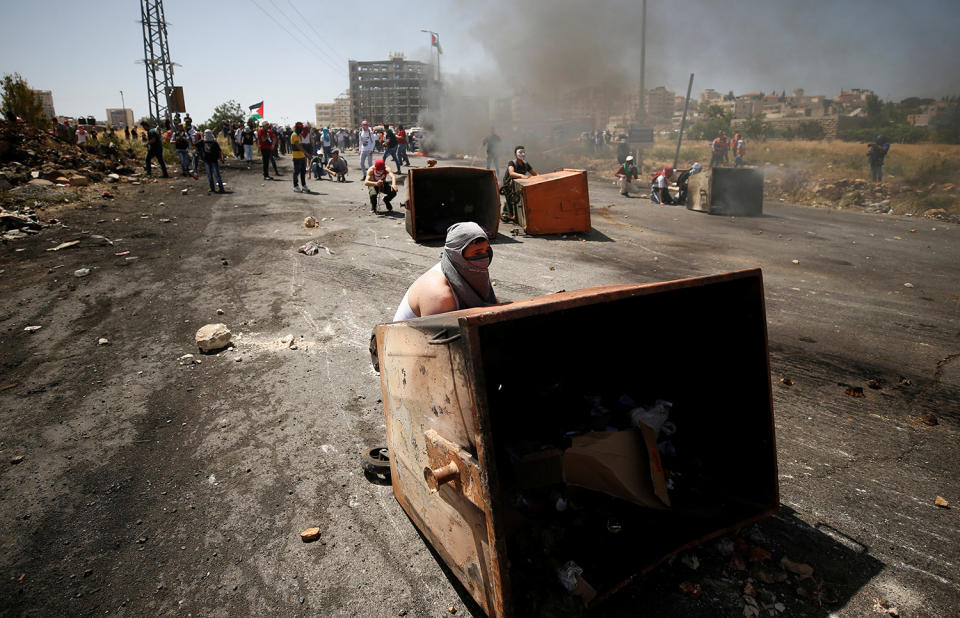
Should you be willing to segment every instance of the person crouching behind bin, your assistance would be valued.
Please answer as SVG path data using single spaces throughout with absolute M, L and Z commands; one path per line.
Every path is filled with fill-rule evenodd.
M 373 166 L 367 172 L 365 181 L 365 185 L 368 189 L 371 205 L 371 212 L 376 213 L 378 194 L 383 193 L 385 196 L 384 201 L 387 211 L 393 211 L 391 201 L 397 194 L 396 175 L 386 167 L 384 159 L 376 159 Z M 390 186 L 386 185 L 388 177 L 390 181 Z
M 461 222 L 448 227 L 443 253 L 439 263 L 422 275 L 412 284 L 403 297 L 393 319 L 395 322 L 467 308 L 494 305 L 498 302 L 492 287 L 488 270 L 493 254 L 487 235 L 479 225 L 473 222 Z
M 702 171 L 702 166 L 698 161 L 692 164 L 690 169 L 682 172 L 678 175 L 676 180 L 679 190 L 676 204 L 685 206 L 688 194 L 688 184 L 690 176 L 694 175 Z
M 651 190 L 651 203 L 668 205 L 669 204 L 674 204 L 669 192 L 669 179 L 674 175 L 674 168 L 671 166 L 666 166 L 654 175 Z
M 509 162 L 503 178 L 501 193 L 507 198 L 501 218 L 505 223 L 516 219 L 517 206 L 519 205 L 521 195 L 519 186 L 515 184 L 514 179 L 525 178 L 538 175 L 527 161 L 525 147 L 521 145 L 514 148 L 515 159 Z
M 635 190 L 633 186 L 632 181 L 639 179 L 639 169 L 635 164 L 633 155 L 628 155 L 616 173 L 617 180 L 617 184 L 620 190 L 621 195 L 629 197 L 629 192 Z
M 439 262 L 415 280 L 405 293 L 393 317 L 394 322 L 405 321 L 427 316 L 474 307 L 488 306 L 498 304 L 489 275 L 489 268 L 493 254 L 487 235 L 478 224 L 471 222 L 461 222 L 448 227 L 444 248 Z M 369 349 L 374 370 L 380 372 L 376 334 L 375 328 L 370 338 Z

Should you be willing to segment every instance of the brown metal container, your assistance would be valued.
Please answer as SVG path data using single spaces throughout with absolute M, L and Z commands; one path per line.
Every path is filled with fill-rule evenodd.
M 408 173 L 408 198 L 405 223 L 407 232 L 417 242 L 445 237 L 447 228 L 454 223 L 472 221 L 480 225 L 492 240 L 498 234 L 500 199 L 496 174 L 493 170 L 470 167 L 449 166 L 429 168 L 411 168 Z
M 764 178 L 762 168 L 725 168 L 717 167 L 712 169 L 704 169 L 702 173 L 693 175 L 689 178 L 687 205 L 687 209 L 713 214 L 731 216 L 762 216 Z
M 579 232 L 587 232 L 591 230 L 589 197 L 586 170 L 563 169 L 559 171 L 542 174 L 528 178 L 514 180 L 521 188 L 521 200 L 517 214 L 518 222 L 527 234 L 557 234 Z
M 392 479 L 396 499 L 475 600 L 490 616 L 532 616 L 554 603 L 598 603 L 638 575 L 646 572 L 673 554 L 774 512 L 779 502 L 766 324 L 761 271 L 748 270 L 707 277 L 641 285 L 605 286 L 377 326 L 377 337 Z M 604 478 L 589 467 L 594 433 L 569 438 L 567 430 L 618 422 L 597 413 L 597 400 L 611 394 L 644 403 L 662 399 L 672 402 L 673 455 L 662 458 L 632 427 L 611 435 L 627 438 L 618 441 L 626 468 Z M 668 477 L 673 485 L 665 502 L 646 494 L 640 500 L 616 482 L 632 474 L 642 483 Z M 573 593 L 562 587 L 556 571 L 571 561 L 583 570 Z M 560 497 L 570 506 L 561 511 Z

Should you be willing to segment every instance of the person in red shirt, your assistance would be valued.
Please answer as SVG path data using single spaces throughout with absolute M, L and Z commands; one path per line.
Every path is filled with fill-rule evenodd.
M 264 180 L 273 180 L 269 173 L 269 167 L 271 162 L 273 162 L 274 172 L 279 176 L 275 161 L 273 158 L 273 152 L 276 146 L 276 137 L 269 127 L 269 123 L 264 121 L 257 131 L 257 142 L 261 155 L 263 167 Z
M 411 166 L 407 153 L 407 134 L 402 125 L 399 125 L 396 135 L 398 142 L 398 152 L 397 152 L 399 159 L 401 165 Z

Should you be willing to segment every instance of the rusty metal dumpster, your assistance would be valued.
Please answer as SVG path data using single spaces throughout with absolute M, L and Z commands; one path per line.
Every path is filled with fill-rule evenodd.
M 480 225 L 492 240 L 498 232 L 500 202 L 496 173 L 492 170 L 470 167 L 450 166 L 429 168 L 411 168 L 408 173 L 408 201 L 406 207 L 405 227 L 408 233 L 417 242 L 445 237 L 447 228 L 454 223 L 472 221 Z
M 377 326 L 377 337 L 393 487 L 397 501 L 480 606 L 491 616 L 533 616 L 552 606 L 594 606 L 674 553 L 773 513 L 779 500 L 762 272 L 751 270 L 662 283 L 599 287 Z M 645 414 L 651 402 L 669 402 L 669 449 L 665 443 L 666 422 L 655 432 L 644 422 L 625 428 L 622 414 Z M 710 320 L 703 320 L 703 307 L 710 307 Z
M 591 231 L 589 198 L 586 170 L 564 169 L 514 181 L 521 189 L 521 199 L 517 209 L 517 220 L 527 234 L 558 234 L 578 232 L 587 232 Z
M 729 216 L 762 216 L 764 171 L 757 168 L 726 168 L 716 167 L 711 169 L 704 169 L 702 173 L 691 176 L 688 185 L 687 209 L 691 210 Z

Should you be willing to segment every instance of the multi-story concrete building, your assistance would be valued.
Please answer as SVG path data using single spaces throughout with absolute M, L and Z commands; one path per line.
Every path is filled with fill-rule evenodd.
M 670 124 L 672 120 L 674 108 L 674 103 L 676 96 L 675 92 L 667 90 L 663 85 L 647 91 L 645 95 L 646 123 L 649 126 L 653 126 L 666 124 Z
M 46 117 L 51 120 L 56 118 L 53 100 L 52 91 L 46 90 L 33 90 L 34 94 L 40 102 L 43 108 L 43 112 Z
M 366 119 L 371 125 L 392 124 L 415 125 L 421 113 L 428 107 L 432 89 L 436 86 L 431 66 L 423 62 L 406 60 L 403 54 L 393 54 L 388 61 L 361 62 L 349 60 L 350 102 L 352 119 L 357 123 Z
M 132 109 L 126 108 L 106 108 L 106 121 L 108 126 L 112 125 L 119 128 L 130 127 L 134 126 L 134 117 Z
M 336 107 L 334 103 L 317 103 L 315 106 L 316 127 L 334 126 L 334 123 Z

